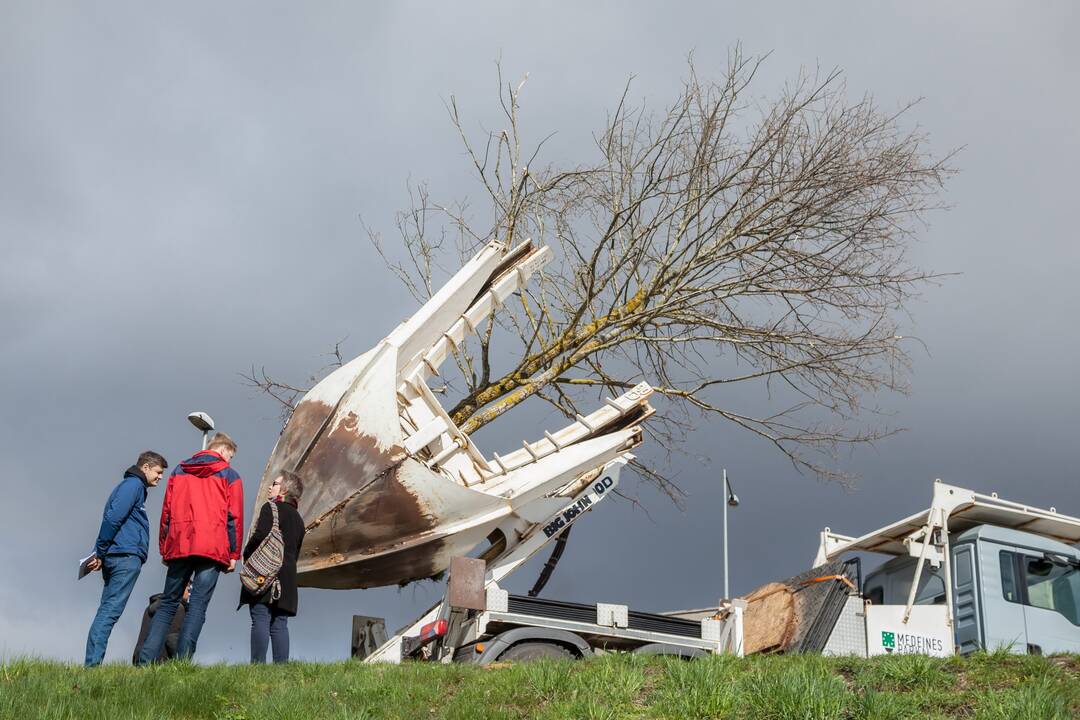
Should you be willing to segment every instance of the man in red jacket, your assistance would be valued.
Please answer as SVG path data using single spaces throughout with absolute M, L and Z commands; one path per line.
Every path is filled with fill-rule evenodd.
M 148 664 L 158 657 L 180 600 L 189 581 L 191 588 L 187 611 L 177 642 L 177 659 L 189 658 L 194 652 L 220 572 L 232 572 L 241 555 L 243 518 L 243 488 L 240 476 L 229 464 L 237 449 L 236 443 L 227 435 L 219 432 L 209 441 L 208 448 L 176 466 L 168 482 L 160 521 L 159 548 L 163 561 L 168 567 L 163 595 L 138 659 L 138 664 Z

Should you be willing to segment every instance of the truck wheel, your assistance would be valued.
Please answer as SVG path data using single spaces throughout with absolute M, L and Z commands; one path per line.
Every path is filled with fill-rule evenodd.
M 499 656 L 498 661 L 509 661 L 524 662 L 539 659 L 575 659 L 575 655 L 563 646 L 552 643 L 540 642 L 525 642 L 513 646 Z

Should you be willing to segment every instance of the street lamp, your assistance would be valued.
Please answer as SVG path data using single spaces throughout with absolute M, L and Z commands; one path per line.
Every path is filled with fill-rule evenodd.
M 724 491 L 726 498 L 723 507 L 723 567 L 724 595 L 725 599 L 730 599 L 729 588 L 728 547 L 727 507 L 737 507 L 739 504 L 739 500 L 732 487 L 728 479 L 726 468 L 723 471 L 723 477 Z
M 205 412 L 197 411 L 189 414 L 187 418 L 191 424 L 203 433 L 202 442 L 202 449 L 205 450 L 207 446 L 209 432 L 213 430 L 215 426 L 213 419 Z

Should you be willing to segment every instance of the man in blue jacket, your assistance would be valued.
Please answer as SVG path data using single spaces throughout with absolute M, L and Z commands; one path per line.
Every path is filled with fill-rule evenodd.
M 144 506 L 148 488 L 157 486 L 167 465 L 165 458 L 154 451 L 144 451 L 138 458 L 136 464 L 126 471 L 122 480 L 113 490 L 106 503 L 98 536 L 89 566 L 91 570 L 101 569 L 104 585 L 98 610 L 89 631 L 86 648 L 85 665 L 89 667 L 101 664 L 112 629 L 122 613 L 148 554 L 149 525 Z

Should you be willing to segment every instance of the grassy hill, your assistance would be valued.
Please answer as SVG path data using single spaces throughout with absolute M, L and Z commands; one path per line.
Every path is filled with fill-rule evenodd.
M 995 654 L 942 660 L 905 655 L 862 660 L 803 656 L 705 659 L 692 662 L 629 656 L 610 656 L 584 662 L 542 662 L 481 668 L 410 663 L 399 666 L 367 666 L 350 662 L 331 664 L 296 663 L 285 666 L 201 666 L 177 663 L 146 669 L 115 665 L 90 670 L 51 662 L 16 660 L 0 665 L 0 718 L 16 720 L 43 718 L 101 719 L 202 718 L 218 720 L 402 718 L 406 720 L 496 718 L 690 718 L 802 719 L 979 718 L 1034 720 L 1080 718 L 1080 655 L 1046 658 Z

